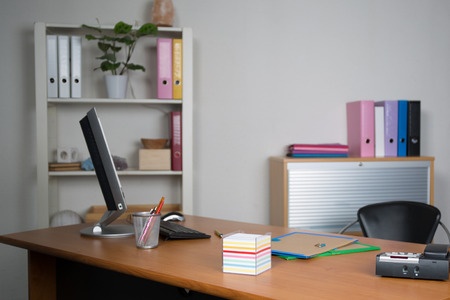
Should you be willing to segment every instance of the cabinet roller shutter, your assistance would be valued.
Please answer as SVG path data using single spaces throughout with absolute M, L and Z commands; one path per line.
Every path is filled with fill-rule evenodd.
M 426 161 L 405 161 L 403 162 L 351 162 L 345 163 L 341 162 L 335 163 L 288 163 L 288 226 L 292 227 L 332 232 L 336 232 L 356 218 L 357 210 L 363 206 L 372 203 L 399 200 L 406 200 L 430 203 L 430 163 Z M 354 228 L 359 231 L 359 224 Z

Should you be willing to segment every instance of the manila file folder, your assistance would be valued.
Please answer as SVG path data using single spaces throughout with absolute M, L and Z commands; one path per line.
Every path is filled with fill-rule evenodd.
M 310 258 L 325 252 L 348 245 L 357 241 L 357 239 L 346 236 L 328 234 L 304 232 L 292 232 L 272 239 L 272 254 L 277 255 L 287 255 L 294 256 L 298 258 Z

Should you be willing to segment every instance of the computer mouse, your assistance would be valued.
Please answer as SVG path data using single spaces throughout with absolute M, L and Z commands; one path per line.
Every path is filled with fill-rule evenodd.
M 178 212 L 175 211 L 164 214 L 161 218 L 165 221 L 184 221 L 185 219 L 184 215 L 183 214 L 179 212 Z

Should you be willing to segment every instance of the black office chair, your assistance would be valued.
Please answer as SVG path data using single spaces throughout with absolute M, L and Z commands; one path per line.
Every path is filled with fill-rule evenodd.
M 438 226 L 441 225 L 450 241 L 450 234 L 447 228 L 440 220 L 441 214 L 438 208 L 434 206 L 419 202 L 407 201 L 393 201 L 367 205 L 359 209 L 357 213 L 357 220 L 352 222 L 343 228 L 339 233 L 343 233 L 353 225 L 359 222 L 363 235 L 369 237 L 393 240 L 427 244 L 431 243 Z

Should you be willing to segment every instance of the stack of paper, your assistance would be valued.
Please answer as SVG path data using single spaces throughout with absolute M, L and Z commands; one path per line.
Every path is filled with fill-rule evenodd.
M 379 247 L 366 244 L 359 243 L 356 238 L 340 235 L 322 233 L 300 232 L 292 232 L 272 239 L 272 254 L 287 259 L 294 259 L 298 258 L 307 259 L 320 256 L 327 256 L 368 251 L 379 250 Z
M 49 163 L 49 171 L 77 171 L 82 170 L 81 167 L 81 162 L 72 162 L 70 163 Z
M 264 235 L 240 233 L 236 233 L 223 238 L 223 272 L 230 273 L 257 275 L 271 268 L 271 235 Z
M 292 144 L 288 146 L 288 151 L 287 156 L 294 157 L 312 158 L 315 157 L 348 157 L 348 146 L 337 143 L 332 144 Z

